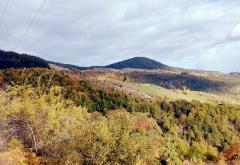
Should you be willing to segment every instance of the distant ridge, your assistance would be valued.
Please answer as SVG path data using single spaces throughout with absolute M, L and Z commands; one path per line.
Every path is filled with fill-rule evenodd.
M 54 65 L 59 67 L 63 69 L 67 69 L 76 71 L 91 70 L 117 69 L 128 69 L 126 68 L 135 69 L 155 70 L 172 71 L 180 73 L 183 72 L 191 73 L 210 74 L 222 74 L 221 72 L 215 71 L 209 71 L 199 70 L 189 69 L 174 67 L 169 66 L 157 61 L 144 57 L 136 57 L 115 63 L 105 66 L 94 66 L 84 67 L 76 65 L 61 63 L 59 62 L 47 61 L 41 58 L 34 56 L 26 54 L 22 54 L 10 51 L 6 51 L 0 50 L 0 69 L 17 68 L 32 68 L 36 67 L 45 68 L 50 68 Z M 227 74 L 230 76 L 239 77 L 240 73 L 235 72 Z
M 106 68 L 121 69 L 127 68 L 142 69 L 156 69 L 167 70 L 171 70 L 171 67 L 170 67 L 166 65 L 156 61 L 149 58 L 143 57 L 135 57 L 133 58 L 119 62 L 112 64 L 106 66 Z
M 53 64 L 61 67 L 70 69 L 71 70 L 79 70 L 96 69 L 123 69 L 127 68 L 138 69 L 147 69 L 151 70 L 155 69 L 166 70 L 174 70 L 174 68 L 163 64 L 161 63 L 145 57 L 135 57 L 130 59 L 115 63 L 105 66 L 98 66 L 82 67 L 74 65 L 69 64 L 65 64 L 56 62 L 48 61 L 49 64 Z
M 52 64 L 60 67 L 65 68 L 72 70 L 85 70 L 90 68 L 88 67 L 83 67 L 75 65 L 70 64 L 66 64 L 58 62 L 56 62 L 48 61 L 49 64 Z
M 37 68 L 35 67 L 44 68 L 49 68 L 49 66 L 48 62 L 43 59 L 42 59 L 38 57 L 25 54 L 21 54 L 13 52 L 9 52 L 1 50 L 0 51 L 0 69 L 17 68 Z
M 240 78 L 240 72 L 232 72 L 228 74 L 231 76 L 239 76 Z

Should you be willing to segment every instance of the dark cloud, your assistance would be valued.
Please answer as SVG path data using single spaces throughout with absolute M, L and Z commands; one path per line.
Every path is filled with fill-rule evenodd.
M 33 16 L 41 3 L 41 0 L 23 0 L 19 1 L 10 1 L 9 7 L 0 32 L 0 49 L 12 50 L 34 54 L 42 57 L 46 59 L 85 66 L 92 65 L 103 65 L 135 56 L 143 56 L 150 57 L 170 65 L 192 68 L 210 70 L 218 70 L 226 72 L 233 71 L 240 71 L 240 67 L 237 63 L 240 59 L 240 17 L 240 1 L 232 0 L 153 0 L 91 0 L 87 1 L 79 0 L 70 0 L 72 1 L 60 0 L 56 1 L 48 0 L 38 17 L 36 21 L 23 39 L 23 43 L 16 50 L 16 45 Z M 4 4 L 0 6 L 0 15 L 3 8 Z M 1 1 L 6 4 L 6 0 Z

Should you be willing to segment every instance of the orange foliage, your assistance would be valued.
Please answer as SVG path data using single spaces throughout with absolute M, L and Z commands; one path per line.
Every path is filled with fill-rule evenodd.
M 94 117 L 96 119 L 100 118 L 102 115 L 103 114 L 97 111 L 96 111 L 92 113 L 91 112 L 92 117 Z
M 152 130 L 153 129 L 153 125 L 151 120 L 145 115 L 143 116 L 142 116 L 139 118 L 137 120 L 135 124 L 136 128 L 143 130 Z
M 240 160 L 240 143 L 238 143 L 232 146 L 232 147 L 228 149 L 224 152 L 224 156 L 225 160 L 228 160 L 226 161 L 231 160 Z
M 128 110 L 122 109 L 118 109 L 120 110 L 114 110 L 108 111 L 107 115 L 110 116 L 117 116 L 121 115 L 128 112 L 126 111 Z

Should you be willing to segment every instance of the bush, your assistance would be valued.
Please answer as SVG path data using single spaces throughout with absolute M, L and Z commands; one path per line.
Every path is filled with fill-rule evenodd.
M 101 115 L 97 117 L 89 113 L 83 108 L 75 106 L 72 101 L 63 99 L 60 92 L 59 88 L 52 88 L 49 93 L 42 93 L 38 90 L 30 87 L 18 87 L 9 89 L 7 92 L 0 92 L 0 104 L 2 105 L 0 109 L 0 120 L 4 121 L 8 120 L 8 128 L 22 128 L 16 131 L 14 136 L 19 138 L 28 149 L 33 151 L 39 156 L 43 157 L 43 162 L 53 164 L 106 164 L 110 163 L 119 164 L 157 164 L 160 152 L 161 131 L 154 120 L 147 117 L 146 114 L 134 113 L 131 114 L 124 110 L 110 111 L 105 117 Z M 15 146 L 19 144 L 13 140 L 10 146 Z

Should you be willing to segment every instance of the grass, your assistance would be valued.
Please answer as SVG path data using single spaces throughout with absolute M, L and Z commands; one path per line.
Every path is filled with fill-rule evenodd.
M 206 102 L 209 100 L 204 96 L 197 92 L 189 91 L 173 90 L 164 88 L 159 86 L 147 84 L 140 84 L 138 85 L 137 86 L 137 90 L 140 92 L 142 92 L 152 96 L 159 96 L 166 97 L 170 99 L 177 100 L 181 99 L 189 101 L 196 100 L 198 100 L 202 102 Z
M 176 90 L 168 89 L 155 85 L 151 84 L 133 83 L 122 83 L 123 77 L 119 76 L 121 75 L 116 76 L 116 74 L 112 73 L 108 73 L 106 74 L 102 74 L 97 76 L 99 81 L 105 81 L 108 85 L 112 84 L 111 85 L 120 90 L 122 90 L 130 93 L 136 96 L 148 98 L 152 98 L 157 97 L 166 98 L 172 100 L 185 100 L 190 101 L 195 100 L 199 101 L 203 103 L 209 102 L 226 103 L 235 104 L 240 105 L 240 96 L 235 95 L 225 94 L 225 95 L 220 93 L 218 94 L 202 92 L 198 91 L 184 90 Z M 240 86 L 239 89 L 237 90 L 240 90 Z
M 173 90 L 164 88 L 159 86 L 148 84 L 139 84 L 136 86 L 136 90 L 139 92 L 144 93 L 151 96 L 158 97 L 165 97 L 173 100 L 177 100 L 181 99 L 189 101 L 196 100 L 200 101 L 201 102 L 222 102 L 234 104 L 240 104 L 240 98 L 238 97 L 234 97 L 230 95 L 220 95 L 202 92 L 193 91 L 187 90 Z

